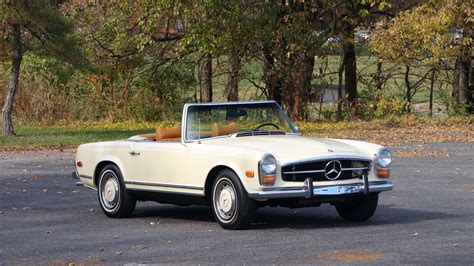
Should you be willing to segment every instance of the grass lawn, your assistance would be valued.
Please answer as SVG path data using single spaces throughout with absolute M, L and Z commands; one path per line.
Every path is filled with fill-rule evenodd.
M 394 146 L 406 143 L 420 143 L 449 141 L 460 142 L 474 142 L 474 116 L 448 116 L 428 118 L 428 117 L 411 115 L 413 116 L 391 117 L 369 121 L 339 122 L 323 122 L 319 123 L 305 122 L 296 123 L 305 135 L 313 137 L 343 138 L 363 140 L 389 146 Z M 16 127 L 17 136 L 8 137 L 0 136 L 0 151 L 15 150 L 73 148 L 82 143 L 122 139 L 135 135 L 153 132 L 155 126 L 162 124 L 168 126 L 172 124 L 171 122 L 165 123 L 135 123 L 131 122 L 123 123 L 96 122 L 91 124 L 79 123 L 52 126 L 48 125 L 37 126 L 30 126 L 20 125 Z
M 93 129 L 69 128 L 64 127 L 38 126 L 20 126 L 16 128 L 17 136 L 8 137 L 0 136 L 0 150 L 9 150 L 42 149 L 64 148 L 75 147 L 82 143 L 111 140 L 124 139 L 134 135 L 152 131 L 149 129 Z

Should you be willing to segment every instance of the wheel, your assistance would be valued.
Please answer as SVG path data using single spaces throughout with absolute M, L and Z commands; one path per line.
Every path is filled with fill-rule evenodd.
M 378 194 L 370 194 L 366 197 L 364 196 L 353 200 L 353 202 L 341 204 L 336 205 L 336 209 L 338 213 L 344 220 L 351 221 L 365 221 L 371 218 L 375 212 L 377 207 L 378 201 Z
M 134 211 L 136 204 L 136 199 L 126 191 L 121 172 L 117 166 L 111 164 L 103 168 L 99 177 L 98 192 L 98 197 L 102 211 L 109 217 L 114 218 L 121 218 L 130 216 Z
M 216 220 L 224 229 L 241 229 L 247 227 L 254 214 L 255 208 L 255 202 L 249 198 L 238 177 L 232 170 L 224 170 L 219 173 L 213 185 L 212 194 L 212 202 L 213 212 Z

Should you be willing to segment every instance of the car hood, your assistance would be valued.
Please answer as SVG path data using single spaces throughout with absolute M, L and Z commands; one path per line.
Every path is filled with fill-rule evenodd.
M 370 155 L 362 149 L 357 148 L 353 145 L 344 142 L 339 140 L 329 139 L 310 138 L 294 135 L 286 135 L 284 136 L 278 135 L 276 136 L 259 136 L 233 137 L 214 139 L 201 142 L 210 145 L 219 145 L 232 146 L 256 150 L 265 153 L 270 153 L 283 163 L 291 161 L 295 161 L 304 159 L 321 157 L 336 156 L 349 156 L 362 157 L 370 159 Z

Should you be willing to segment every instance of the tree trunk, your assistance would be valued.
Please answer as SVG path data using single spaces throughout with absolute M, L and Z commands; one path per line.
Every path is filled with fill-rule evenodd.
M 212 56 L 210 53 L 206 53 L 203 58 L 203 59 L 201 63 L 201 71 L 200 71 L 202 76 L 201 79 L 201 94 L 200 101 L 203 102 L 213 102 L 212 79 L 213 72 L 212 67 Z
M 338 78 L 337 97 L 337 112 L 336 117 L 337 121 L 341 121 L 342 119 L 342 110 L 343 92 L 343 88 L 342 90 L 343 82 L 344 62 L 345 58 L 344 47 L 342 47 L 342 51 L 340 64 L 338 70 Z M 325 95 L 321 96 L 324 97 L 324 96 Z
M 411 102 L 411 84 L 409 79 L 410 67 L 411 66 L 406 65 L 405 68 L 405 74 L 404 78 L 406 87 L 406 93 L 405 98 L 407 102 L 404 107 L 403 110 L 403 112 L 408 112 L 409 110 L 409 106 Z
M 356 111 L 357 89 L 357 76 L 356 57 L 354 43 L 352 42 L 347 42 L 343 45 L 345 46 L 344 50 L 345 54 L 344 66 L 345 82 L 345 92 L 347 96 L 348 106 L 348 112 L 351 119 L 355 118 Z
M 459 72 L 460 67 L 459 66 L 460 62 L 459 55 L 455 60 L 454 66 L 454 70 L 452 84 L 453 92 L 452 90 L 452 95 L 455 105 L 458 106 L 460 105 L 459 98 L 459 88 L 458 83 L 460 76 L 460 70 Z
M 470 114 L 474 114 L 474 62 L 473 64 L 474 57 L 471 57 L 471 60 L 470 79 L 469 83 L 470 83 L 469 87 L 469 91 L 471 96 L 471 102 L 469 108 L 468 106 L 468 111 Z
M 435 69 L 432 69 L 432 73 L 430 83 L 430 87 L 429 104 L 429 113 L 431 117 L 433 114 L 433 103 L 434 87 L 436 71 Z
M 3 130 L 4 135 L 7 136 L 15 135 L 14 129 L 12 121 L 12 116 L 13 106 L 14 100 L 18 86 L 20 73 L 20 67 L 22 59 L 21 27 L 19 24 L 12 24 L 13 46 L 12 67 L 10 80 L 7 89 L 7 93 L 5 99 L 4 106 L 2 110 Z
M 309 54 L 305 52 L 300 52 L 289 70 L 291 72 L 288 80 L 286 80 L 284 88 L 284 106 L 286 107 L 291 119 L 299 121 L 308 119 L 309 115 L 307 108 L 310 100 L 311 83 L 313 75 L 314 63 L 315 62 L 313 54 Z
M 376 86 L 377 91 L 381 91 L 383 86 L 382 77 L 382 63 L 380 60 L 377 64 L 376 72 L 375 76 L 375 80 Z
M 229 71 L 227 87 L 226 86 L 225 95 L 227 101 L 238 101 L 239 95 L 238 97 L 238 93 L 239 73 L 241 60 L 238 54 L 234 52 L 231 52 L 229 56 Z
M 455 66 L 453 78 L 453 96 L 456 103 L 459 107 L 464 108 L 466 111 L 471 113 L 474 112 L 473 103 L 473 97 L 474 92 L 472 86 L 469 86 L 469 78 L 472 65 L 471 64 L 471 58 L 470 45 L 463 45 L 461 52 L 457 57 L 455 62 Z M 465 30 L 463 36 L 468 36 L 467 30 Z
M 265 82 L 265 89 L 267 93 L 268 98 L 275 101 L 280 105 L 284 104 L 283 103 L 283 92 L 281 76 L 277 75 L 277 71 L 275 69 L 274 60 L 271 54 L 270 49 L 263 47 L 263 56 L 264 60 L 263 79 Z
M 456 101 L 459 105 L 464 106 L 468 105 L 472 102 L 471 97 L 469 90 L 469 78 L 470 64 L 470 60 L 465 60 L 463 57 L 465 56 L 459 56 L 456 60 L 457 62 L 455 71 L 456 73 L 455 77 L 454 84 L 457 97 Z

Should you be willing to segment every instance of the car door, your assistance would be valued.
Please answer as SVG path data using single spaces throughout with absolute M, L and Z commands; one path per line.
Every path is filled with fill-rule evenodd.
M 164 191 L 182 191 L 182 187 L 186 185 L 186 179 L 187 175 L 186 170 L 187 156 L 188 150 L 186 146 L 179 142 L 156 142 L 149 141 L 145 142 L 136 142 L 131 145 L 131 149 L 129 153 L 130 157 L 127 167 L 134 169 L 128 178 L 128 184 L 140 185 L 141 188 L 146 189 Z

